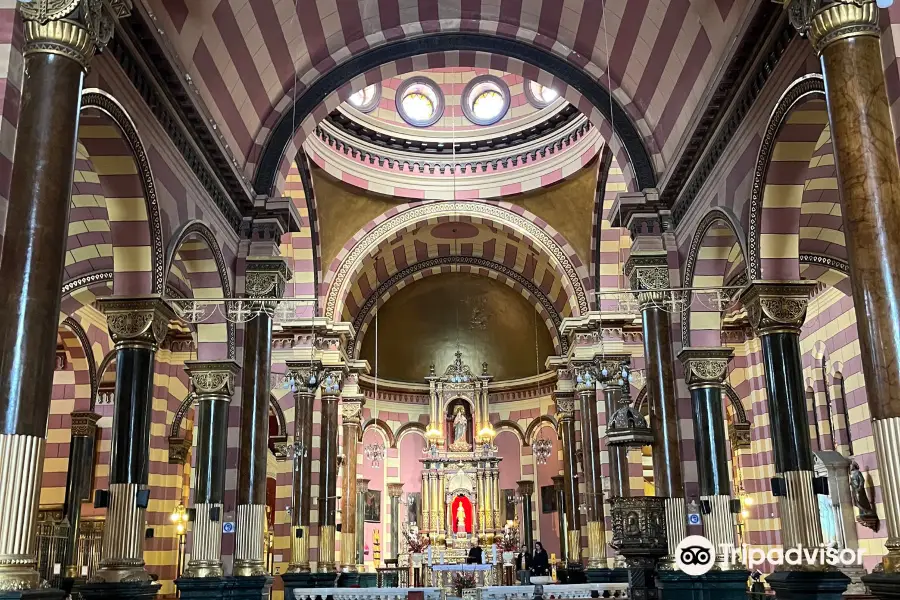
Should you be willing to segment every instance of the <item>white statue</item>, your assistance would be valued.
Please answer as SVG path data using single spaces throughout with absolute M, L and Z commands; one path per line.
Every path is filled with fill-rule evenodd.
M 454 419 L 454 443 L 465 442 L 466 434 L 468 423 L 463 406 L 457 406 Z
M 466 532 L 466 518 L 465 511 L 463 507 L 462 503 L 460 503 L 457 509 L 456 522 L 457 520 L 456 531 L 457 533 Z

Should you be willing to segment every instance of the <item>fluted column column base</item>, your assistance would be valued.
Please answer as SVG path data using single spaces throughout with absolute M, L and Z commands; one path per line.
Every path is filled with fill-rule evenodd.
M 781 519 L 783 547 L 786 549 L 801 546 L 805 548 L 814 548 L 819 546 L 821 542 L 821 532 L 818 505 L 812 482 L 814 475 L 813 471 L 789 471 L 781 474 L 784 480 L 787 494 L 776 498 Z
M 317 564 L 317 568 L 318 572 L 329 573 L 335 572 L 337 566 L 335 560 L 335 526 L 331 525 L 322 525 L 319 530 L 319 560 Z
M 40 481 L 46 441 L 40 436 L 0 434 L 0 591 L 20 591 L 40 588 L 40 577 L 36 569 L 35 534 L 35 524 L 39 500 Z
M 267 575 L 264 561 L 266 524 L 265 519 L 265 505 L 252 505 L 238 505 L 237 510 L 236 535 L 233 573 L 234 577 L 261 577 Z
M 590 521 L 587 523 L 588 545 L 588 564 L 589 568 L 602 568 L 606 567 L 603 536 L 604 537 L 603 523 L 599 521 Z
M 309 554 L 309 528 L 305 526 L 297 526 L 292 528 L 291 547 L 291 560 L 285 573 L 310 573 Z
M 731 496 L 726 495 L 702 496 L 701 499 L 709 502 L 711 510 L 710 514 L 704 516 L 703 522 L 705 533 L 705 537 L 711 541 L 716 553 L 717 567 L 723 570 L 730 570 L 736 566 L 726 561 L 728 555 L 721 551 L 722 546 L 734 547 L 735 539 L 732 515 L 730 507 Z
M 674 568 L 676 548 L 680 541 L 687 536 L 686 523 L 686 507 L 684 498 L 665 498 L 665 512 L 667 536 L 668 554 L 660 560 L 660 569 L 670 569 Z
M 900 416 L 874 420 L 873 425 L 874 439 L 878 461 L 883 498 L 883 507 L 888 538 L 885 545 L 888 551 L 882 562 L 885 574 L 900 574 Z
M 577 563 L 581 561 L 582 552 L 581 551 L 581 534 L 580 530 L 569 530 L 566 532 L 567 544 L 567 560 L 570 562 Z
M 146 525 L 145 508 L 138 507 L 137 496 L 139 491 L 150 490 L 147 484 L 123 483 L 115 483 L 109 485 L 109 503 L 102 541 L 103 558 L 100 563 L 100 567 L 89 583 L 149 583 L 151 578 L 144 568 L 143 547 Z
M 193 533 L 193 542 L 191 558 L 182 576 L 184 578 L 195 578 L 220 577 L 224 575 L 220 554 L 222 533 L 222 526 L 220 521 L 214 521 L 210 519 L 210 511 L 217 509 L 220 515 L 224 514 L 224 504 L 206 503 L 195 504 L 196 514 L 192 529 Z

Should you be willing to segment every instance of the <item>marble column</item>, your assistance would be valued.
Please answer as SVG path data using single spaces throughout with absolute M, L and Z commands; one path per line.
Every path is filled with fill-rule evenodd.
M 235 577 L 263 578 L 267 576 L 265 565 L 266 529 L 266 491 L 272 336 L 272 317 L 262 309 L 244 324 L 244 338 L 241 395 L 240 447 L 238 469 L 235 546 L 233 573 Z M 271 299 L 270 307 L 274 307 L 283 292 L 285 283 L 291 279 L 290 271 L 282 257 L 249 257 L 246 261 L 245 297 Z
M 900 272 L 900 228 L 890 226 L 900 220 L 900 171 L 882 61 L 880 12 L 874 1 L 840 2 L 795 1 L 790 4 L 792 22 L 808 36 L 821 61 L 827 96 L 830 125 L 841 192 L 844 229 L 847 245 L 861 356 L 873 426 L 874 442 L 882 482 L 900 481 L 900 348 L 900 306 L 897 301 Z M 900 574 L 900 485 L 882 484 L 883 502 L 887 532 L 887 554 L 882 562 L 885 574 Z
M 356 526 L 355 547 L 357 553 L 354 562 L 360 570 L 364 570 L 365 560 L 365 499 L 370 479 L 358 478 L 356 488 Z
M 776 476 L 783 480 L 787 495 L 776 496 L 782 525 L 782 543 L 785 548 L 797 546 L 814 547 L 822 542 L 817 500 L 813 488 L 814 465 L 810 439 L 799 334 L 805 318 L 810 294 L 815 284 L 808 282 L 773 282 L 755 281 L 742 292 L 740 300 L 747 311 L 750 324 L 761 340 L 768 405 L 768 414 L 772 437 Z
M 168 323 L 177 319 L 169 306 L 160 297 L 146 297 L 131 299 L 108 297 L 97 300 L 100 309 L 106 316 L 108 329 L 116 348 L 116 382 L 106 523 L 102 539 L 102 558 L 98 570 L 89 583 L 101 584 L 82 589 L 82 595 L 88 599 L 109 594 L 108 585 L 142 583 L 154 596 L 159 584 L 151 583 L 151 575 L 144 570 L 143 549 L 146 524 L 146 512 L 150 495 L 149 476 L 150 430 L 152 418 L 153 384 L 155 351 L 166 336 Z
M 691 392 L 696 456 L 701 500 L 709 503 L 710 512 L 704 515 L 703 521 L 705 534 L 717 551 L 717 563 L 720 568 L 731 568 L 735 566 L 725 562 L 726 554 L 717 550 L 723 546 L 734 546 L 736 541 L 730 504 L 732 498 L 724 410 L 722 397 L 728 364 L 733 356 L 733 349 L 724 347 L 684 347 L 678 356 L 684 365 L 686 382 Z
M 566 392 L 556 391 L 555 396 L 560 440 L 563 454 L 564 506 L 566 527 L 567 551 L 565 557 L 568 562 L 575 563 L 581 563 L 581 540 L 578 485 L 575 425 L 575 403 L 574 392 Z
M 325 376 L 322 387 L 321 433 L 318 506 L 319 524 L 319 550 L 318 571 L 326 574 L 337 571 L 335 543 L 336 526 L 338 456 L 338 420 L 339 402 L 344 373 L 339 370 L 329 370 Z
M 390 503 L 391 523 L 390 536 L 391 558 L 396 559 L 399 557 L 399 550 L 400 508 L 400 498 L 403 492 L 403 483 L 388 483 L 387 486 Z
M 637 291 L 642 317 L 647 394 L 651 400 L 650 425 L 658 437 L 652 447 L 655 491 L 655 496 L 665 498 L 667 534 L 669 553 L 666 562 L 672 562 L 676 545 L 686 536 L 686 509 L 684 499 L 684 488 L 679 443 L 676 390 L 669 315 L 662 304 L 666 299 L 664 290 L 670 286 L 667 254 L 663 251 L 648 251 L 632 251 L 624 269 L 632 290 Z
M 294 399 L 295 403 L 294 424 L 293 467 L 291 523 L 291 557 L 287 573 L 310 573 L 309 557 L 312 472 L 312 438 L 315 395 L 321 381 L 322 369 L 320 361 L 307 361 L 299 362 L 289 361 L 286 366 L 288 376 L 293 378 L 295 385 Z
M 560 546 L 560 559 L 564 561 L 568 555 L 567 544 L 567 537 L 566 533 L 567 529 L 565 506 L 565 479 L 563 475 L 557 475 L 552 477 L 557 504 L 558 523 Z
M 344 460 L 343 464 L 341 512 L 342 516 L 341 540 L 342 544 L 342 562 L 344 570 L 354 573 L 357 569 L 358 548 L 357 543 L 357 507 L 358 503 L 357 492 L 357 470 L 359 443 L 359 439 L 361 432 L 361 415 L 364 402 L 344 398 L 340 406 L 343 432 L 342 439 Z
M 631 496 L 629 465 L 627 447 L 619 445 L 608 445 L 608 449 L 610 465 L 610 497 L 627 497 Z M 613 386 L 609 386 L 604 391 L 604 396 L 607 418 L 607 422 L 619 407 L 619 400 L 622 392 Z
M 224 501 L 229 407 L 235 390 L 235 382 L 240 370 L 239 364 L 232 360 L 212 361 L 187 361 L 185 365 L 197 402 L 195 425 L 198 431 L 196 440 L 194 502 L 195 515 L 192 526 L 192 545 L 191 558 L 182 576 L 186 579 L 195 578 L 218 578 L 224 575 L 221 558 L 222 524 L 224 513 Z
M 582 436 L 583 470 L 585 481 L 586 507 L 588 542 L 588 567 L 593 568 L 605 568 L 605 539 L 600 450 L 599 419 L 597 404 L 596 374 L 593 367 L 576 367 L 576 392 L 579 402 L 581 417 L 580 421 Z
M 518 492 L 522 499 L 522 515 L 523 513 L 522 523 L 523 541 L 529 551 L 533 551 L 534 542 L 533 535 L 533 496 L 535 488 L 534 482 L 525 480 L 517 481 Z
M 37 589 L 41 583 L 36 568 L 35 528 L 53 376 L 70 201 L 83 79 L 95 52 L 109 41 L 115 16 L 105 10 L 94 13 L 88 27 L 85 2 L 56 2 L 47 7 L 39 3 L 18 3 L 24 34 L 23 52 L 25 75 L 22 86 L 8 204 L 0 267 L 0 347 L 0 473 L 0 553 L 0 591 Z M 110 3 L 118 7 L 123 15 L 130 11 L 122 0 Z
M 91 411 L 76 411 L 71 414 L 71 433 L 64 507 L 64 513 L 69 526 L 66 542 L 64 564 L 64 574 L 66 578 L 76 579 L 80 577 L 77 567 L 77 549 L 81 519 L 81 508 L 83 502 L 91 501 L 92 480 L 95 460 L 95 444 L 99 415 Z

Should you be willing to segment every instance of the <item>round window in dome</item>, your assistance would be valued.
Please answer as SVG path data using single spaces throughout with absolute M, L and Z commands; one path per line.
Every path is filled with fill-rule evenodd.
M 381 97 L 381 84 L 372 84 L 354 93 L 347 99 L 347 103 L 355 109 L 365 113 L 373 111 L 378 105 Z
M 534 81 L 528 81 L 525 87 L 526 96 L 529 102 L 537 108 L 544 108 L 555 102 L 559 97 L 559 93 L 554 89 Z
M 479 125 L 492 125 L 501 120 L 509 110 L 510 96 L 508 87 L 502 79 L 489 75 L 484 75 L 472 79 L 465 88 L 462 95 L 462 105 L 464 114 L 473 123 Z
M 398 89 L 396 95 L 396 106 L 399 113 L 404 120 L 411 125 L 418 127 L 426 127 L 434 124 L 443 116 L 444 106 L 444 98 L 439 86 L 429 79 L 424 77 L 414 77 L 405 81 Z

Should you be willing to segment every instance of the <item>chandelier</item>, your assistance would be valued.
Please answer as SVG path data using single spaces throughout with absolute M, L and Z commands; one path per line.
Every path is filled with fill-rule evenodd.
M 539 465 L 545 465 L 547 462 L 552 452 L 552 445 L 549 439 L 543 438 L 536 439 L 532 444 L 532 452 L 536 462 Z
M 364 448 L 364 456 L 370 463 L 372 467 L 380 467 L 385 455 L 385 446 L 381 443 L 377 443 L 373 444 L 367 444 Z

